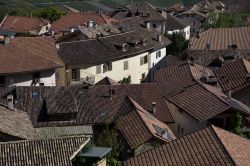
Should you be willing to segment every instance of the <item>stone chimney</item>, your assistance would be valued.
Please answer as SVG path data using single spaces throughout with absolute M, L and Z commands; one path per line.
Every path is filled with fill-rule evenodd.
M 94 22 L 93 20 L 89 20 L 87 23 L 88 28 L 93 28 L 95 23 Z
M 154 114 L 156 113 L 156 102 L 152 102 L 152 108 L 151 113 Z
M 150 29 L 150 22 L 147 22 L 146 24 L 146 28 L 149 29 Z
M 12 110 L 14 109 L 13 95 L 9 95 L 7 96 L 8 108 Z
M 157 40 L 158 42 L 162 42 L 162 36 L 161 35 L 157 35 Z

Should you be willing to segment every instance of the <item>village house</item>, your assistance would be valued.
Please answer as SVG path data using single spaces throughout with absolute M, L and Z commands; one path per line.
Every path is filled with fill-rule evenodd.
M 250 27 L 234 27 L 232 28 L 211 28 L 199 34 L 199 36 L 190 39 L 189 47 L 187 53 L 188 57 L 194 59 L 195 62 L 205 66 L 209 66 L 213 67 L 213 63 L 218 61 L 229 61 L 241 58 L 249 59 L 250 51 Z
M 62 66 L 61 61 L 58 56 L 56 47 L 53 39 L 48 37 L 27 37 L 9 38 L 9 36 L 4 36 L 3 40 L 0 44 L 0 87 L 15 86 L 37 86 L 41 85 L 48 86 L 56 86 L 57 79 L 56 78 L 56 70 Z
M 55 138 L 45 139 L 41 139 L 18 141 L 14 141 L 10 142 L 0 143 L 0 161 L 2 165 L 9 165 L 24 166 L 33 165 L 42 166 L 47 165 L 60 166 L 64 165 L 65 166 L 72 166 L 77 160 L 79 164 L 85 165 L 86 163 L 90 164 L 94 164 L 97 166 L 106 166 L 106 155 L 113 149 L 102 147 L 95 147 L 85 148 L 90 142 L 90 138 L 82 136 L 72 136 L 70 137 Z
M 174 140 L 175 136 L 167 125 L 154 117 L 151 113 L 147 111 L 132 99 L 128 97 L 126 97 L 119 110 L 115 119 L 115 123 L 117 127 L 124 139 L 124 148 L 128 154 L 128 155 L 133 156 L 141 153 L 150 149 L 161 145 L 167 142 Z M 157 111 L 153 104 L 152 108 L 152 112 Z M 158 103 L 152 103 L 156 105 Z M 125 156 L 122 157 L 125 158 Z
M 94 26 L 97 26 L 105 24 L 111 24 L 111 22 L 116 21 L 116 20 L 109 17 L 103 14 L 91 12 L 69 12 L 68 14 L 53 22 L 50 29 L 50 34 L 51 32 L 52 36 L 59 34 L 61 34 L 60 36 L 65 33 L 66 34 L 72 32 L 74 32 L 78 27 L 79 26 L 86 26 L 90 24 Z
M 51 21 L 40 18 L 28 17 L 16 16 L 12 16 L 6 15 L 0 24 L 0 29 L 4 29 L 3 30 L 16 33 L 16 35 L 23 35 L 38 36 L 42 35 L 48 32 L 51 26 L 50 22 Z
M 131 83 L 139 83 L 145 79 L 150 69 L 151 69 L 166 56 L 166 46 L 170 44 L 170 40 L 158 33 L 147 29 L 138 29 L 140 30 L 131 31 L 109 36 L 94 39 L 79 41 L 68 42 L 59 44 L 59 56 L 65 64 L 65 84 L 70 85 L 87 83 L 88 84 L 94 84 L 107 76 L 118 82 L 125 77 L 131 77 Z
M 249 106 L 250 106 L 250 95 L 249 97 L 250 91 L 250 62 L 243 58 L 241 59 L 237 59 L 231 62 L 222 62 L 221 67 L 217 67 L 214 71 L 215 75 L 218 79 L 218 82 L 222 90 L 225 94 L 231 93 L 232 96 L 238 100 L 242 101 L 244 103 Z
M 231 93 L 225 95 L 218 85 L 218 79 L 212 70 L 196 64 L 192 62 L 183 62 L 177 65 L 173 65 L 162 69 L 159 69 L 155 76 L 155 80 L 162 92 L 168 104 L 168 107 L 174 119 L 175 123 L 173 124 L 169 124 L 169 126 L 177 137 L 184 136 L 205 127 L 209 124 L 213 124 L 222 128 L 230 130 L 232 129 L 235 123 L 234 117 L 236 117 L 237 112 L 243 115 L 244 126 L 249 128 L 249 123 L 247 118 L 250 114 L 250 108 L 241 102 L 231 97 Z
M 172 141 L 154 149 L 145 152 L 127 160 L 123 162 L 122 166 L 150 166 L 157 165 L 161 166 L 180 165 L 203 165 L 207 166 L 212 165 L 218 165 L 222 166 L 226 165 L 233 166 L 245 166 L 249 165 L 250 155 L 250 151 L 249 147 L 250 143 L 250 140 L 239 136 L 214 126 L 209 126 L 205 128 L 191 134 L 178 139 Z

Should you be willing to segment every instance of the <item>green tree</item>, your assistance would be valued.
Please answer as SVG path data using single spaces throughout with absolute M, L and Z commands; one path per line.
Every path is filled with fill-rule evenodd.
M 166 38 L 167 37 L 170 39 L 172 43 L 167 47 L 167 49 L 169 53 L 180 58 L 183 58 L 183 54 L 184 52 L 188 47 L 188 42 L 185 38 L 183 34 L 179 33 L 174 33 L 171 35 L 166 34 Z
M 107 156 L 107 165 L 110 166 L 120 166 L 121 164 L 121 163 L 118 159 L 122 150 L 122 145 L 120 141 L 119 140 L 119 135 L 117 130 L 115 126 L 113 125 L 106 125 L 105 127 L 99 135 L 97 140 L 96 141 L 96 146 L 107 147 L 111 147 L 112 149 L 111 154 Z
M 243 123 L 243 118 L 241 114 L 237 112 L 235 120 L 234 126 L 232 131 L 236 134 L 242 136 L 244 135 L 242 133 L 241 130 Z
M 125 77 L 121 80 L 117 82 L 120 84 L 130 84 L 131 82 L 131 76 L 127 76 L 129 77 Z
M 34 16 L 39 17 L 52 21 L 54 21 L 65 15 L 66 13 L 60 9 L 56 7 L 44 7 L 46 8 L 42 8 L 34 11 Z

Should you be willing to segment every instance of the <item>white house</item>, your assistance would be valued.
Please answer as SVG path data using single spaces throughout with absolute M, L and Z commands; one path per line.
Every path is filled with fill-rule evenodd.
M 0 44 L 0 87 L 15 86 L 37 86 L 41 85 L 46 86 L 56 86 L 56 72 L 57 68 L 61 67 L 62 65 L 57 53 L 57 51 L 53 39 L 48 37 L 31 37 L 9 38 L 8 36 L 4 36 L 4 40 Z
M 145 79 L 150 69 L 154 69 L 154 66 L 166 56 L 166 46 L 171 43 L 167 38 L 162 36 L 158 33 L 154 33 L 147 30 L 142 30 L 139 32 L 128 32 L 90 40 L 62 43 L 60 44 L 59 55 L 64 62 L 66 67 L 66 83 L 70 84 L 86 82 L 92 84 L 97 82 L 107 76 L 116 81 L 119 81 L 126 77 L 131 76 L 131 83 L 139 83 Z

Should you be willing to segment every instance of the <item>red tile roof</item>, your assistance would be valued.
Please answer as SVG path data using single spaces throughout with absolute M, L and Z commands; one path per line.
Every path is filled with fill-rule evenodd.
M 35 30 L 38 31 L 40 31 L 43 26 L 47 25 L 47 24 L 51 21 L 40 18 L 23 17 L 19 16 L 6 16 L 3 20 L 0 25 L 0 29 L 1 28 L 8 31 L 19 33 L 23 33 Z
M 71 12 L 52 23 L 51 30 L 52 30 L 56 33 L 61 33 L 59 32 L 67 30 L 73 27 L 79 27 L 77 26 L 87 25 L 87 23 L 89 20 L 93 20 L 98 25 L 106 24 L 110 24 L 114 19 L 111 19 L 106 16 L 103 15 L 98 13 L 87 13 Z
M 143 108 L 137 103 L 132 99 L 127 97 L 124 101 L 118 113 L 116 123 L 118 128 L 124 137 L 131 149 L 132 149 L 144 143 L 150 139 L 153 138 L 157 139 L 163 142 L 168 142 L 176 138 L 175 137 L 175 136 L 167 125 L 161 122 L 157 119 L 150 113 Z M 165 133 L 159 133 L 160 131 L 157 130 L 157 128 L 161 129 L 165 131 Z M 162 134 L 165 134 L 163 138 Z
M 96 83 L 95 85 L 118 85 L 118 83 L 112 79 L 108 77 L 106 77 Z
M 249 165 L 250 155 L 250 140 L 246 139 L 224 130 L 218 128 L 214 126 L 210 126 L 206 128 L 183 137 L 179 139 L 174 140 L 159 147 L 145 152 L 127 160 L 123 162 L 123 166 L 151 166 L 155 165 L 159 166 L 176 165 L 204 165 L 208 166 L 213 165 L 218 165 L 222 166 L 227 165 L 238 165 L 245 166 Z
M 53 39 L 48 37 L 21 37 L 19 38 L 15 38 L 11 39 L 9 44 L 5 45 L 6 44 L 0 44 L 0 74 L 21 73 L 25 72 L 38 71 L 49 69 L 59 68 L 62 64 L 62 63 L 58 56 L 56 47 Z
M 212 28 L 200 34 L 199 38 L 195 37 L 193 37 L 190 41 L 190 45 L 189 50 L 203 50 L 206 48 L 206 44 L 210 44 L 210 50 L 227 50 L 229 46 L 233 45 L 231 44 L 236 44 L 239 50 L 250 50 L 250 27 L 235 27 L 233 28 Z
M 231 63 L 225 63 L 221 68 L 217 69 L 214 70 L 215 74 L 219 79 L 219 83 L 223 91 L 226 93 L 230 90 L 232 90 L 232 93 L 238 92 L 246 87 L 250 86 L 250 81 L 247 80 L 247 75 L 249 75 L 250 73 L 250 62 L 245 59 L 239 59 Z
M 180 108 L 182 109 L 199 121 L 203 121 L 211 118 L 221 113 L 230 109 L 238 110 L 248 114 L 250 113 L 250 109 L 242 103 L 234 99 L 230 99 L 225 95 L 224 95 L 219 88 L 201 82 L 202 72 L 204 68 L 196 64 L 192 65 L 184 61 L 183 63 L 158 70 L 155 79 L 161 90 L 166 99 L 170 101 Z M 214 75 L 212 71 L 208 69 L 205 69 L 207 77 L 211 76 L 213 77 Z M 241 107 L 239 107 L 234 104 L 236 102 Z

